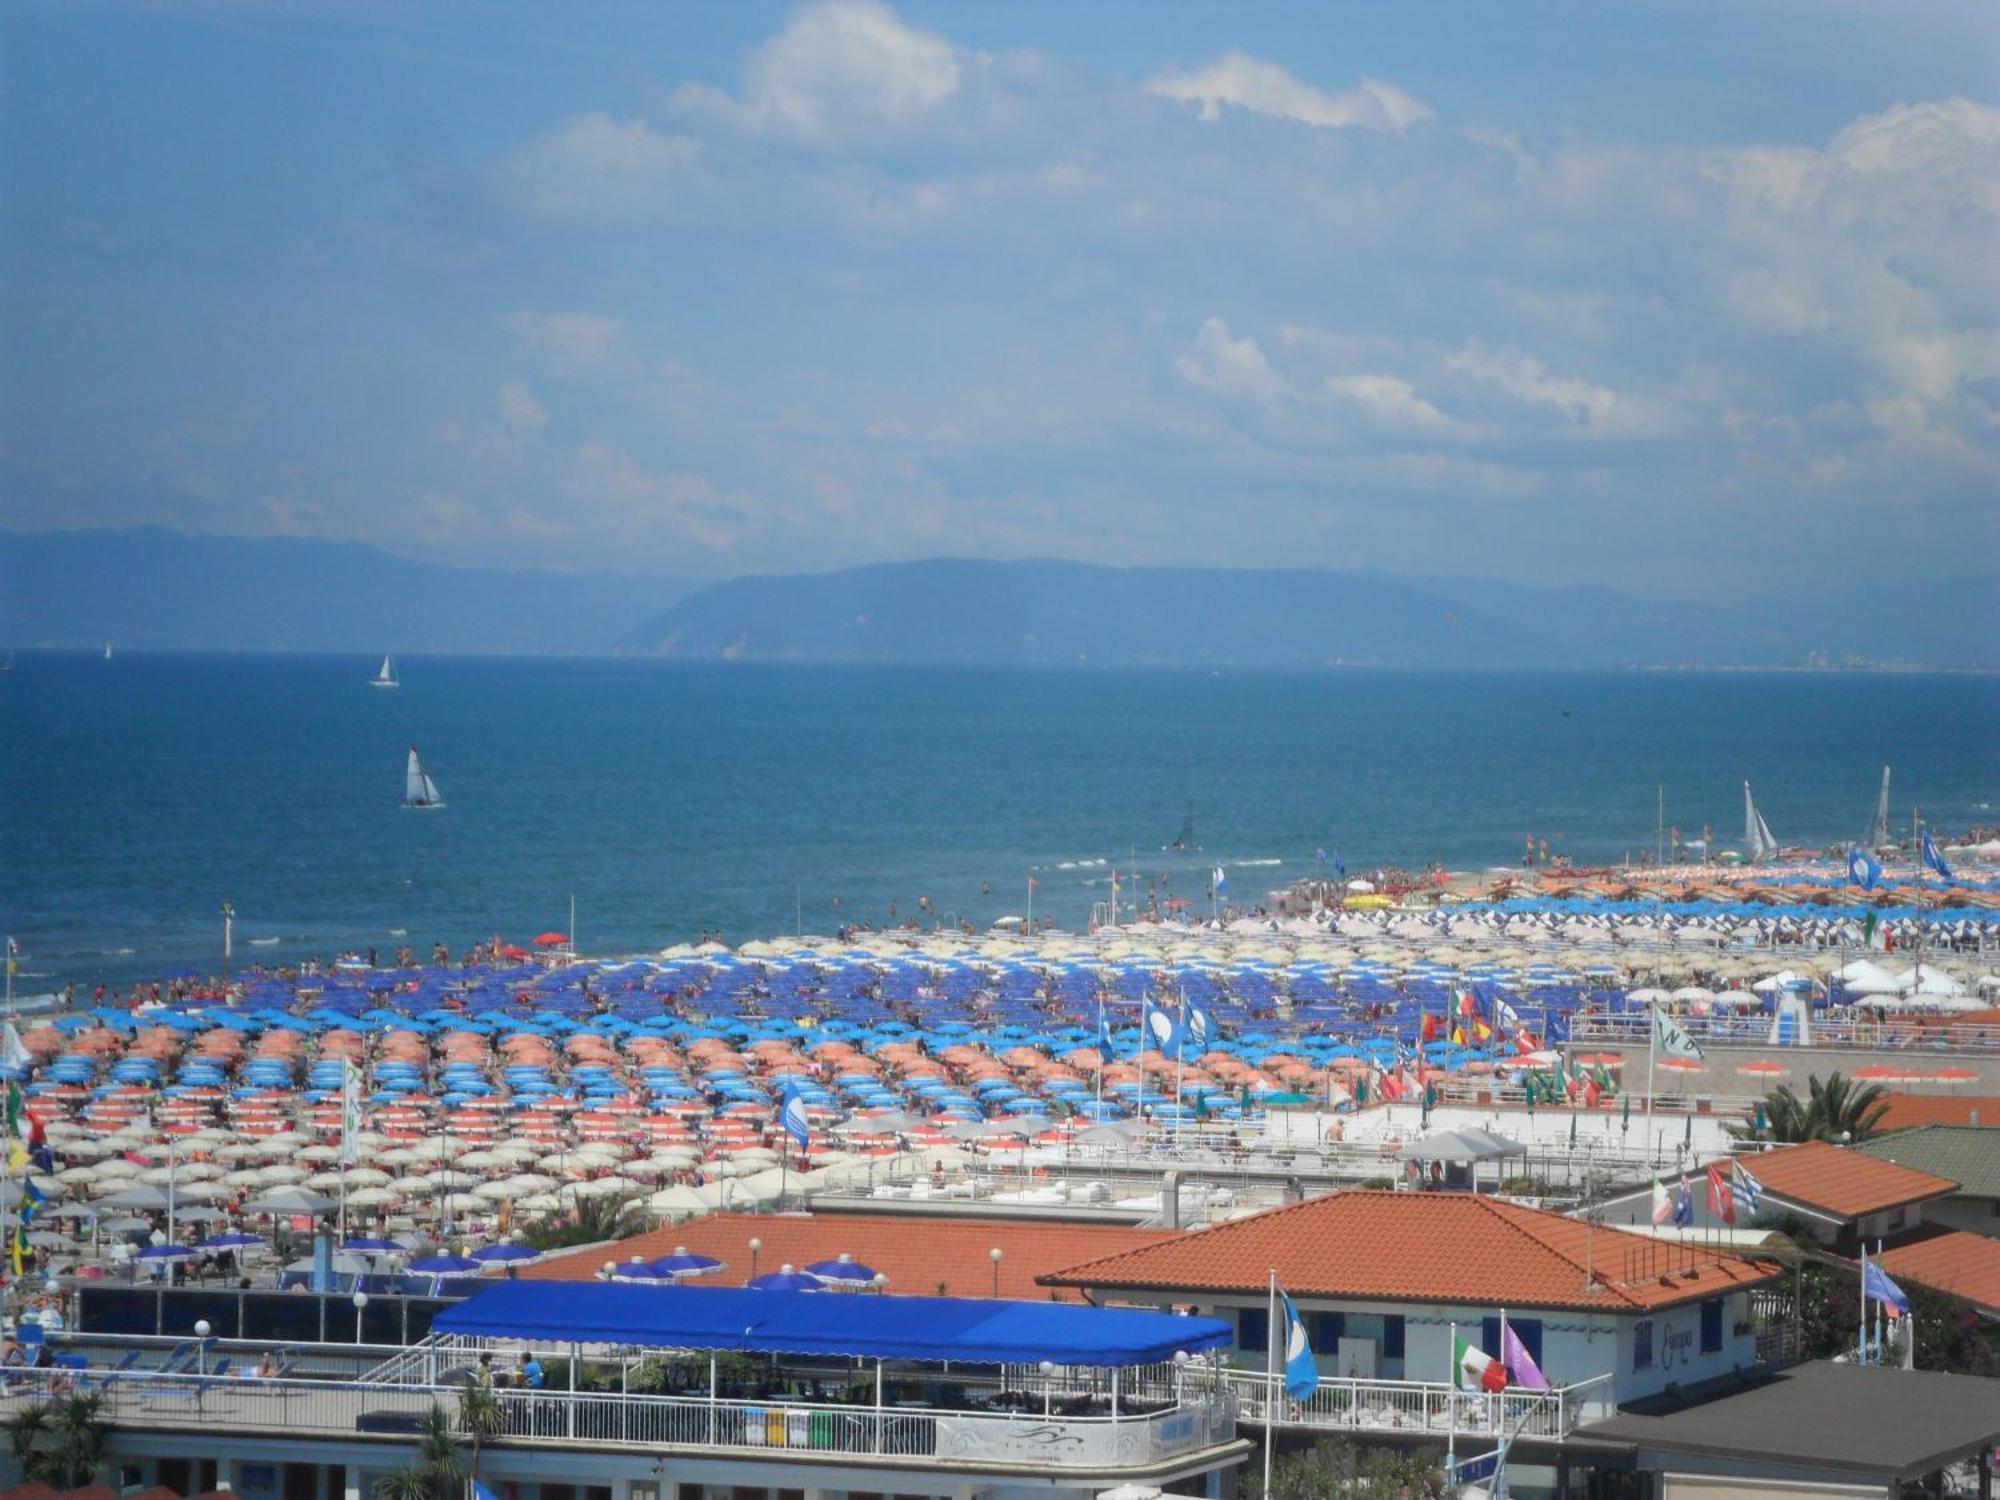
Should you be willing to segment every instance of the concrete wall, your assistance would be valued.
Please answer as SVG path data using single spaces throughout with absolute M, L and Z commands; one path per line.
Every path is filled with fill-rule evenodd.
M 1886 1486 L 1848 1484 L 1805 1478 L 1751 1478 L 1729 1475 L 1666 1471 L 1662 1473 L 1661 1500 L 1877 1500 L 1889 1492 Z
M 1953 1196 L 1924 1205 L 1925 1221 L 1993 1238 L 2000 1238 L 2000 1199 Z

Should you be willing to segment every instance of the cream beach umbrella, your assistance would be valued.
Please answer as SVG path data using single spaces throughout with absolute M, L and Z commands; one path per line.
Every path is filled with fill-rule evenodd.
M 374 1186 L 349 1191 L 347 1201 L 350 1207 L 369 1208 L 385 1207 L 398 1202 L 398 1195 L 386 1187 Z

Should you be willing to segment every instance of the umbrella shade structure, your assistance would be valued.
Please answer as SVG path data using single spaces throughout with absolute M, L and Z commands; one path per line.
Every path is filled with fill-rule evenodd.
M 612 1280 L 618 1281 L 669 1285 L 679 1281 L 675 1272 L 660 1269 L 657 1264 L 641 1261 L 633 1261 L 615 1267 L 610 1274 Z
M 172 1245 L 158 1245 L 146 1247 L 138 1252 L 135 1258 L 142 1261 L 157 1262 L 167 1262 L 194 1258 L 199 1252 L 191 1247 Z
M 203 1251 L 225 1250 L 240 1251 L 245 1249 L 266 1247 L 266 1242 L 258 1236 L 240 1232 L 227 1232 L 208 1236 L 197 1242 L 195 1248 Z
M 650 1263 L 655 1269 L 674 1276 L 689 1276 L 705 1274 L 721 1269 L 725 1263 L 714 1257 L 690 1252 L 685 1245 L 677 1245 L 670 1255 L 660 1257 Z
M 340 1241 L 339 1250 L 367 1254 L 399 1253 L 407 1250 L 407 1246 L 392 1238 L 369 1236 L 351 1236 Z
M 310 1190 L 294 1186 L 278 1188 L 249 1200 L 244 1206 L 247 1212 L 279 1215 L 284 1214 L 317 1214 L 329 1212 L 337 1207 L 336 1201 Z
M 444 1254 L 422 1257 L 408 1262 L 405 1268 L 409 1272 L 423 1275 L 440 1276 L 473 1275 L 485 1269 L 480 1262 L 466 1257 Z
M 1765 1060 L 1756 1060 L 1739 1065 L 1736 1071 L 1741 1075 L 1760 1078 L 1773 1078 L 1788 1075 L 1791 1070 L 1787 1065 L 1775 1061 Z
M 535 946 L 543 948 L 551 948 L 567 946 L 570 940 L 566 933 L 554 931 L 548 931 L 536 936 L 532 941 Z
M 543 1259 L 541 1253 L 529 1246 L 511 1243 L 501 1243 L 483 1247 L 470 1252 L 468 1258 L 482 1265 L 515 1266 L 531 1265 Z
M 857 1286 L 873 1284 L 878 1274 L 873 1268 L 854 1260 L 850 1254 L 843 1252 L 834 1259 L 814 1263 L 806 1268 L 807 1273 L 829 1283 L 842 1283 Z
M 141 1186 L 127 1189 L 96 1200 L 95 1207 L 102 1208 L 140 1210 L 165 1210 L 168 1206 L 168 1197 L 165 1191 L 158 1188 Z
M 784 1264 L 779 1271 L 755 1278 L 746 1283 L 746 1288 L 764 1291 L 816 1292 L 826 1290 L 826 1282 L 816 1275 L 798 1272 L 791 1264 Z

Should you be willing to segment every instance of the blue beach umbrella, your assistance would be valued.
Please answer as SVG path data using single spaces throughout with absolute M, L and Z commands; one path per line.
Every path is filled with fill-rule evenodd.
M 690 1252 L 685 1245 L 677 1245 L 672 1253 L 658 1258 L 651 1263 L 654 1269 L 676 1276 L 691 1276 L 705 1274 L 722 1268 L 724 1263 L 715 1257 Z
M 434 1276 L 452 1276 L 478 1274 L 483 1268 L 480 1262 L 459 1256 L 449 1255 L 434 1255 L 420 1258 L 408 1263 L 405 1269 L 411 1273 Z
M 829 1283 L 862 1286 L 872 1284 L 878 1274 L 874 1269 L 854 1260 L 850 1253 L 843 1252 L 834 1259 L 818 1262 L 806 1268 L 807 1273 Z
M 798 1272 L 793 1266 L 786 1264 L 777 1272 L 754 1278 L 746 1283 L 746 1288 L 767 1291 L 803 1292 L 816 1292 L 825 1290 L 826 1282 L 817 1275 Z
M 257 1236 L 238 1231 L 215 1234 L 198 1241 L 195 1248 L 202 1251 L 223 1250 L 238 1250 L 254 1247 L 263 1247 L 266 1242 Z
M 468 1258 L 483 1265 L 519 1266 L 537 1263 L 542 1259 L 541 1253 L 528 1246 L 511 1243 L 503 1243 L 486 1246 L 471 1252 Z
M 352 1236 L 341 1241 L 339 1248 L 345 1251 L 368 1254 L 403 1252 L 407 1247 L 400 1242 L 389 1238 L 363 1236 Z

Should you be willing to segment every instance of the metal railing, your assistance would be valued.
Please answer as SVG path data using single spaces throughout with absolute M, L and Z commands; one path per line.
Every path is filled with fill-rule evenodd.
M 1849 1049 L 2000 1054 L 2000 1026 L 1932 1018 L 1920 1024 L 1915 1018 L 1892 1013 L 1882 1020 L 1858 1017 L 1813 1018 L 1810 1043 L 1785 1050 L 1804 1052 Z M 1682 1017 L 1679 1023 L 1701 1043 L 1723 1047 L 1770 1047 L 1770 1017 L 1763 1015 L 1698 1018 Z M 1648 1040 L 1648 1017 L 1641 1015 L 1575 1015 L 1570 1019 L 1570 1045 L 1619 1045 L 1644 1049 Z
M 562 1447 L 707 1448 L 740 1451 L 804 1450 L 849 1456 L 1103 1470 L 1148 1465 L 1230 1440 L 1235 1415 L 1226 1391 L 1207 1390 L 1148 1413 L 1066 1414 L 1027 1394 L 1019 1408 L 991 1411 L 936 1409 L 912 1401 L 878 1406 L 592 1392 L 495 1390 L 503 1421 L 495 1441 Z M 0 1385 L 0 1415 L 74 1388 L 101 1391 L 115 1426 L 344 1436 L 413 1433 L 434 1404 L 455 1415 L 462 1388 L 145 1372 L 11 1371 Z
M 1505 1432 L 1530 1439 L 1561 1439 L 1578 1426 L 1616 1413 L 1615 1384 L 1609 1373 L 1575 1385 L 1538 1392 L 1514 1387 L 1498 1393 L 1461 1391 L 1450 1385 L 1411 1381 L 1325 1377 L 1306 1401 L 1296 1401 L 1283 1391 L 1282 1381 L 1255 1371 L 1220 1371 L 1221 1382 L 1235 1395 L 1242 1422 L 1261 1425 L 1266 1419 L 1266 1400 L 1277 1398 L 1270 1416 L 1273 1425 L 1354 1432 L 1495 1435 Z

